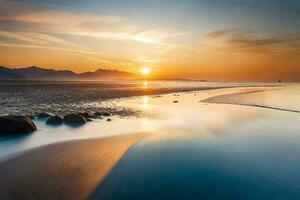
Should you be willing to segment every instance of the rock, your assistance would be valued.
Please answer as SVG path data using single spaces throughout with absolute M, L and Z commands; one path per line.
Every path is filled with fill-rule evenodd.
M 101 116 L 103 116 L 102 112 L 95 112 L 93 117 L 97 119 L 103 119 L 103 117 Z
M 87 119 L 92 117 L 96 114 L 95 113 L 88 111 L 89 112 L 80 113 Z
M 100 112 L 95 112 L 94 116 L 98 117 L 102 116 L 102 113 Z
M 59 116 L 55 115 L 57 116 L 50 117 L 46 122 L 46 124 L 53 125 L 59 125 L 63 123 L 63 118 Z
M 32 115 L 26 115 L 27 117 L 31 119 L 35 119 L 36 118 Z
M 86 119 L 80 114 L 72 113 L 74 114 L 68 114 L 64 116 L 63 121 L 68 124 L 76 124 L 81 125 L 86 123 Z
M 178 101 L 173 101 L 173 103 L 178 103 Z
M 56 116 L 52 113 L 48 112 L 41 112 L 43 113 L 39 113 L 38 116 L 39 119 L 48 118 Z
M 105 121 L 111 121 L 113 120 L 109 118 Z
M 1 116 L 0 119 L 0 134 L 16 134 L 29 133 L 33 132 L 37 129 L 35 125 L 31 119 L 29 117 L 25 116 L 19 116 L 9 115 L 7 116 Z
M 110 116 L 111 116 L 111 114 L 107 112 L 102 112 L 102 115 L 107 117 Z
M 93 118 L 97 119 L 101 119 L 100 120 L 104 118 L 101 116 L 96 116 Z

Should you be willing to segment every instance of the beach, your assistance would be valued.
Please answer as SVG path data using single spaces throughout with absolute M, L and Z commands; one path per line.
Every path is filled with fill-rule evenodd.
M 116 0 L 112 1 L 96 0 L 0 0 L 0 200 L 57 200 L 199 200 L 300 200 L 300 0 L 190 0 L 186 1 L 172 0 Z
M 0 165 L 0 177 L 1 175 L 0 189 L 1 199 L 86 199 L 91 191 L 102 181 L 122 156 L 126 153 L 129 148 L 144 137 L 144 133 L 135 134 L 120 136 L 109 137 L 104 139 L 80 140 L 55 144 L 34 149 L 20 156 L 10 160 Z
M 46 126 L 45 121 L 37 119 L 33 120 L 37 126 L 37 132 L 22 137 L 0 138 L 0 174 L 2 178 L 0 185 L 0 195 L 5 199 L 171 199 L 195 198 L 218 199 L 225 197 L 231 199 L 297 199 L 300 195 L 300 177 L 296 171 L 300 166 L 299 130 L 300 130 L 299 84 L 290 84 L 270 87 L 262 85 L 218 88 L 162 94 L 135 96 L 110 100 L 107 104 L 130 110 L 138 110 L 139 115 L 127 116 L 111 115 L 111 121 L 96 119 L 80 127 L 70 127 L 64 124 L 57 127 Z

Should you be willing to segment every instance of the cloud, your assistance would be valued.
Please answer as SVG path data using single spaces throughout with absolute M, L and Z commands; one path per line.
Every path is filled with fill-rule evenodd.
M 212 31 L 214 32 L 207 33 L 205 37 L 210 39 L 214 39 L 219 38 L 225 35 L 231 34 L 233 32 L 237 30 L 238 29 L 223 29 L 225 30 Z
M 39 32 L 48 33 L 44 35 L 39 35 L 37 34 L 33 37 L 23 34 L 13 33 L 9 36 L 13 37 L 13 34 L 15 34 L 15 39 L 21 39 L 26 42 L 41 43 L 45 40 L 60 43 L 64 42 L 58 38 L 52 38 L 49 33 L 56 33 L 74 36 L 109 39 L 116 40 L 127 40 L 152 45 L 159 45 L 156 47 L 163 47 L 167 46 L 167 42 L 163 42 L 169 38 L 180 36 L 185 33 L 181 31 L 164 29 L 158 30 L 152 30 L 145 27 L 137 26 L 123 17 L 106 15 L 102 16 L 92 14 L 78 13 L 57 9 L 53 10 L 35 6 L 36 5 L 14 1 L 1 0 L 5 3 L 5 8 L 0 8 L 0 22 L 9 26 L 10 32 Z M 6 31 L 5 26 L 1 26 L 2 31 Z M 22 10 L 22 12 L 16 12 Z M 7 12 L 8 10 L 12 12 Z
M 68 45 L 74 45 L 74 44 L 63 39 L 46 34 L 42 33 L 34 32 L 19 32 L 5 31 L 1 31 L 0 29 L 0 37 L 4 37 L 7 38 L 21 41 L 29 43 L 40 44 L 47 44 L 52 43 Z
M 49 32 L 76 31 L 98 31 L 108 29 L 113 29 L 118 30 L 117 28 L 124 24 L 125 20 L 121 17 L 107 15 L 101 16 L 89 14 L 78 13 L 62 10 L 57 9 L 53 10 L 42 8 L 37 7 L 31 4 L 22 3 L 18 3 L 14 1 L 9 1 L 3 0 L 4 8 L 0 6 L 0 20 L 3 23 L 9 24 L 14 27 L 15 30 L 22 29 L 26 28 L 30 30 Z
M 74 13 L 69 11 L 59 10 L 52 10 L 36 7 L 32 4 L 20 3 L 19 4 L 14 1 L 10 1 L 4 0 L 5 4 L 6 4 L 5 9 L 0 8 L 0 21 L 16 26 L 14 31 L 29 29 L 25 31 L 30 31 L 54 33 L 61 33 L 69 35 L 82 36 L 86 37 L 125 40 L 129 40 L 149 44 L 156 44 L 165 45 L 162 41 L 168 38 L 180 36 L 184 34 L 182 31 L 164 29 L 160 30 L 149 30 L 139 26 L 134 25 L 133 23 L 122 17 L 107 15 L 95 15 L 83 13 Z M 23 11 L 17 12 L 13 11 L 8 13 L 4 10 L 20 10 L 21 6 Z M 51 40 L 51 37 L 46 39 Z
M 2 20 L 22 23 L 26 23 L 34 25 L 45 25 L 58 28 L 59 27 L 63 28 L 64 27 L 71 27 L 75 28 L 77 27 L 82 28 L 87 27 L 85 28 L 99 26 L 107 24 L 111 24 L 121 22 L 122 18 L 114 16 L 100 16 L 84 14 L 75 14 L 75 13 L 56 10 L 36 10 L 38 11 L 24 12 L 19 13 L 12 15 L 0 16 L 0 20 Z
M 45 42 L 40 40 L 33 37 L 27 36 L 22 34 L 14 33 L 15 32 L 1 31 L 0 29 L 0 36 L 4 37 L 18 40 L 26 42 L 35 43 L 40 43 L 45 44 Z
M 136 62 L 141 63 L 147 63 L 148 64 L 157 63 L 160 61 L 158 59 L 154 59 L 148 58 L 144 56 L 138 56 L 135 60 Z
M 52 46 L 46 46 L 38 45 L 26 44 L 12 43 L 8 43 L 0 42 L 0 47 L 15 48 L 22 48 L 39 49 L 56 50 L 71 52 L 75 53 L 84 54 L 99 55 L 99 53 L 97 52 L 81 50 L 77 50 L 72 48 L 67 48 Z
M 238 29 L 227 29 L 223 30 L 219 30 L 206 34 L 203 41 L 205 48 L 217 51 L 235 52 L 242 53 L 273 53 L 280 52 L 288 50 L 300 50 L 300 38 L 297 33 L 291 34 L 279 35 L 275 36 L 269 35 L 265 35 L 257 32 Z
M 99 63 L 104 64 L 110 67 L 114 67 L 118 66 L 117 64 L 108 60 L 103 59 L 95 57 L 90 56 L 86 56 L 85 58 L 91 60 L 91 61 L 95 61 Z
M 27 33 L 27 35 L 40 40 L 43 41 L 51 42 L 55 43 L 66 44 L 73 45 L 73 43 L 72 43 L 60 38 L 48 35 L 49 34 L 39 33 Z

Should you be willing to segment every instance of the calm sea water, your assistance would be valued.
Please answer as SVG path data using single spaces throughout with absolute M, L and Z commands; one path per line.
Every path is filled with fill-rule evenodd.
M 172 96 L 164 97 L 160 100 L 150 99 L 147 103 L 146 109 L 153 109 L 157 112 L 163 106 L 161 113 L 168 114 L 167 119 L 173 119 L 164 121 L 164 128 L 157 129 L 157 134 L 144 140 L 130 150 L 108 176 L 104 182 L 94 192 L 90 199 L 237 199 L 280 199 L 284 200 L 291 199 L 300 199 L 300 113 L 263 108 L 251 107 L 253 103 L 275 107 L 288 108 L 296 110 L 300 108 L 296 103 L 300 97 L 300 86 L 294 87 L 277 88 L 269 91 L 254 93 L 248 93 L 243 96 L 243 103 L 248 106 L 238 105 L 227 105 L 233 96 L 228 101 L 228 96 L 224 96 L 226 104 L 219 104 L 201 103 L 200 100 L 210 96 L 209 92 L 200 92 L 196 94 L 187 94 L 176 97 Z M 175 99 L 179 101 L 175 106 L 167 103 Z M 154 125 L 150 123 L 151 126 L 155 129 Z

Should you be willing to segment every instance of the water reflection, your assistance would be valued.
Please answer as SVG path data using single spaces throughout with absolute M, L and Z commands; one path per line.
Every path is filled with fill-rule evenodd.
M 297 171 L 300 166 L 300 143 L 299 136 L 300 124 L 295 123 L 300 120 L 299 114 L 265 110 L 266 114 L 259 117 L 255 114 L 248 117 L 246 113 L 251 109 L 245 107 L 245 112 L 241 115 L 237 115 L 223 123 L 223 116 L 213 124 L 214 130 L 218 123 L 226 124 L 225 128 L 212 132 L 224 134 L 218 135 L 206 134 L 200 131 L 190 136 L 190 130 L 183 131 L 168 129 L 169 132 L 152 136 L 130 150 L 109 175 L 106 179 L 92 195 L 92 199 L 186 199 L 285 199 L 300 199 L 300 175 Z M 225 105 L 228 115 L 237 112 L 236 106 Z M 199 128 L 202 125 L 198 123 Z M 240 110 L 244 110 L 243 106 Z
M 142 106 L 140 106 L 144 109 L 148 109 L 149 107 L 149 97 L 147 96 L 143 96 L 142 99 Z
M 6 144 L 5 138 L 0 141 L 0 160 L 4 157 L 31 148 L 37 147 L 43 145 L 70 140 L 99 137 L 120 134 L 125 134 L 137 132 L 157 132 L 165 134 L 164 136 L 157 135 L 155 141 L 160 138 L 183 137 L 196 137 L 201 138 L 221 136 L 228 133 L 224 133 L 225 129 L 232 124 L 244 121 L 261 118 L 261 113 L 256 112 L 260 109 L 252 110 L 251 108 L 247 109 L 239 109 L 239 107 L 233 106 L 214 105 L 199 103 L 199 100 L 221 93 L 232 93 L 234 89 L 219 89 L 221 90 L 203 91 L 199 91 L 196 96 L 192 93 L 182 93 L 180 96 L 171 94 L 161 95 L 160 98 L 153 98 L 153 96 L 147 96 L 124 99 L 121 102 L 117 101 L 110 103 L 111 106 L 118 105 L 125 108 L 131 108 L 141 110 L 146 114 L 139 118 L 124 118 L 114 117 L 112 121 L 108 123 L 104 120 L 94 120 L 81 127 L 74 128 L 69 126 L 63 125 L 56 127 L 46 126 L 44 121 L 35 121 L 39 130 L 24 138 L 17 138 Z M 179 100 L 177 104 L 173 103 L 174 100 Z
M 196 95 L 184 94 L 175 97 L 181 103 L 173 104 L 174 96 L 169 95 L 158 98 L 149 98 L 147 104 L 151 106 L 151 111 L 161 114 L 167 117 L 158 121 L 149 121 L 145 124 L 150 123 L 150 127 L 155 124 L 158 128 L 153 134 L 131 149 L 112 171 L 103 183 L 99 186 L 90 198 L 95 199 L 200 199 L 300 199 L 300 175 L 297 171 L 300 167 L 300 137 L 299 133 L 300 127 L 300 117 L 299 113 L 285 112 L 259 108 L 234 105 L 214 104 L 203 104 L 198 102 L 201 98 L 213 94 L 210 90 L 209 94 L 200 92 Z M 126 102 L 130 105 L 138 103 L 137 99 Z
M 149 88 L 148 82 L 149 81 L 145 80 L 143 82 L 143 89 L 145 89 L 145 90 Z

